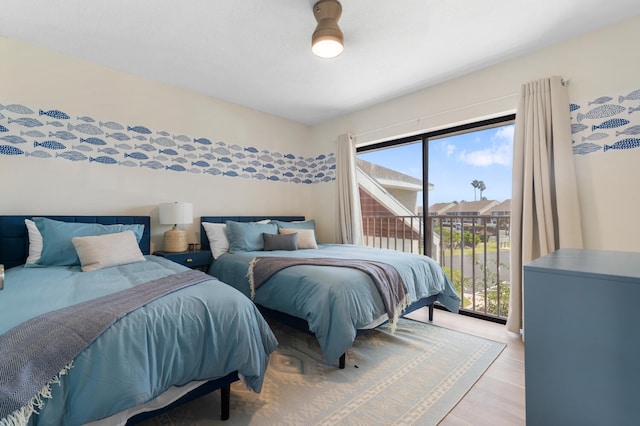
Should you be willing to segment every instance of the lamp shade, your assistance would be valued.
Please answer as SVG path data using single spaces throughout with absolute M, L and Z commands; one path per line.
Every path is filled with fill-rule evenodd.
M 344 48 L 343 41 L 343 35 L 338 25 L 338 19 L 340 18 L 342 10 L 341 4 L 336 0 L 320 0 L 314 6 L 313 11 L 317 22 L 317 26 L 312 36 L 312 52 L 316 55 L 323 58 L 332 58 L 341 54 Z
M 193 207 L 191 203 L 179 202 L 175 202 L 171 203 L 164 203 L 159 205 L 159 224 L 189 224 L 193 223 Z

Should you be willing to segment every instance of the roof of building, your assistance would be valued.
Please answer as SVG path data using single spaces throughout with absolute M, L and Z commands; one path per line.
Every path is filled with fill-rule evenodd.
M 391 181 L 405 183 L 422 186 L 422 180 L 383 166 L 358 158 L 356 160 L 356 165 L 365 173 L 378 181 L 387 182 Z

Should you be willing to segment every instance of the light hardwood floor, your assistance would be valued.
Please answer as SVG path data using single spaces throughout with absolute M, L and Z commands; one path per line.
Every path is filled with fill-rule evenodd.
M 512 426 L 525 425 L 524 345 L 519 336 L 509 333 L 504 325 L 440 310 L 435 310 L 433 323 L 440 326 L 497 341 L 503 342 L 507 345 L 501 354 L 465 396 L 447 416 L 440 422 L 440 426 L 464 426 L 468 425 L 479 426 Z M 428 321 L 428 314 L 425 307 L 407 316 L 420 321 Z

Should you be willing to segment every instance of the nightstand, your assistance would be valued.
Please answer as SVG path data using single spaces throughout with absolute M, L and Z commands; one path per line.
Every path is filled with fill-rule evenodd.
M 191 251 L 174 253 L 159 251 L 152 253 L 157 256 L 164 257 L 172 261 L 188 267 L 192 269 L 197 269 L 206 272 L 211 264 L 212 256 L 210 251 L 201 250 L 197 251 Z

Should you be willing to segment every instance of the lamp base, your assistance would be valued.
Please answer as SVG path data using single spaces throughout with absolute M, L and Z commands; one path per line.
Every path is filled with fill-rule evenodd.
M 188 250 L 188 246 L 187 237 L 185 232 L 179 229 L 175 225 L 172 229 L 164 233 L 164 246 L 163 250 L 166 252 L 176 253 L 177 252 L 185 252 Z

